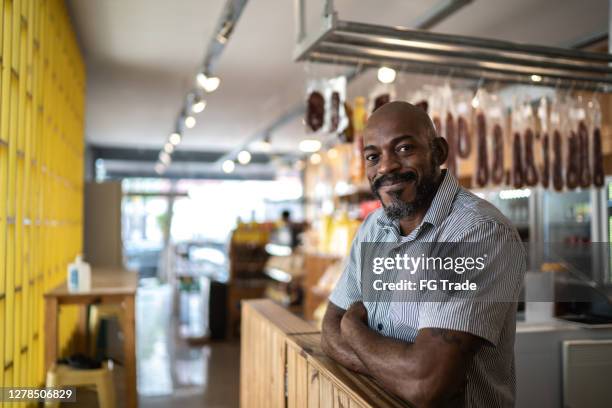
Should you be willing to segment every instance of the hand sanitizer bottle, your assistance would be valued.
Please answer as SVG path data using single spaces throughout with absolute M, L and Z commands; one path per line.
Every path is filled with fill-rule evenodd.
M 76 261 L 68 265 L 67 272 L 67 287 L 69 292 L 77 292 L 79 289 L 79 267 L 78 263 L 79 261 L 79 257 L 77 257 Z

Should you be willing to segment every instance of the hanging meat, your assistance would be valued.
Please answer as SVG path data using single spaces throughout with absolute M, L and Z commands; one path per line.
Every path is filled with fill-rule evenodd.
M 534 147 L 534 132 L 529 128 L 525 130 L 524 137 L 525 148 L 524 165 L 524 181 L 527 186 L 535 186 L 538 182 L 538 175 L 535 162 Z
M 540 178 L 541 184 L 544 188 L 548 188 L 550 183 L 550 151 L 549 153 L 550 146 L 549 133 L 545 133 L 541 136 L 542 150 L 542 159 L 541 176 Z
M 448 146 L 448 150 L 447 167 L 449 171 L 452 175 L 456 176 L 457 172 L 456 165 L 456 134 L 455 123 L 453 115 L 449 112 L 447 113 L 445 134 Z
M 514 188 L 518 189 L 524 187 L 524 169 L 522 157 L 522 147 L 521 134 L 517 131 L 515 131 L 513 136 L 512 153 L 512 179 Z
M 604 183 L 603 151 L 602 146 L 601 131 L 599 127 L 595 127 L 593 134 L 593 184 L 597 187 L 602 187 Z
M 339 92 L 334 91 L 331 95 L 331 104 L 330 111 L 331 109 L 330 121 L 329 132 L 335 132 L 338 128 L 339 123 L 340 119 L 340 104 L 341 100 Z
M 493 155 L 491 177 L 493 183 L 497 185 L 502 183 L 504 179 L 504 147 L 503 132 L 502 128 L 499 124 L 495 124 L 493 128 Z
M 562 146 L 562 137 L 559 131 L 555 130 L 553 134 L 553 153 L 552 172 L 553 186 L 556 191 L 562 191 L 564 186 L 563 173 Z
M 384 93 L 379 95 L 374 99 L 374 107 L 372 111 L 373 112 L 391 101 L 391 95 L 388 93 Z
M 484 115 L 481 111 L 477 116 L 476 122 L 477 122 L 477 156 L 476 185 L 483 188 L 489 181 L 488 154 L 487 150 L 486 129 L 486 120 Z
M 322 128 L 324 122 L 325 110 L 325 100 L 322 94 L 318 91 L 314 91 L 309 94 L 307 101 L 306 123 L 309 128 L 314 132 L 316 132 Z
M 580 156 L 580 176 L 579 174 L 580 183 L 579 183 L 582 188 L 588 188 L 591 184 L 591 174 L 589 154 L 589 133 L 587 129 L 586 125 L 584 121 L 580 121 L 578 127 L 579 154 Z
M 566 170 L 566 185 L 568 189 L 575 189 L 579 184 L 579 180 L 581 165 L 580 144 L 576 132 L 572 129 L 569 136 L 568 141 L 568 155 Z
M 468 124 L 464 116 L 459 116 L 457 122 L 457 154 L 460 158 L 464 159 L 468 158 L 471 152 L 471 136 L 469 132 Z

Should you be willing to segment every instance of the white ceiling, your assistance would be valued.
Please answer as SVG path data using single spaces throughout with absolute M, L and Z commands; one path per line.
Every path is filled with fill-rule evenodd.
M 88 70 L 86 137 L 89 143 L 108 146 L 160 148 L 172 130 L 184 96 L 190 88 L 224 4 L 225 0 L 106 0 L 102 1 L 68 0 L 77 33 L 85 54 Z M 186 133 L 181 149 L 228 150 L 242 143 L 304 98 L 306 80 L 310 76 L 320 74 L 320 69 L 311 67 L 309 75 L 303 65 L 292 62 L 294 41 L 293 2 L 288 0 L 250 0 L 216 68 L 216 74 L 223 79 L 219 90 L 209 96 L 207 109 L 197 116 L 198 124 Z M 588 35 L 608 28 L 608 0 L 476 0 L 434 28 L 436 31 L 550 45 L 564 45 Z M 423 0 L 336 0 L 340 19 L 391 25 L 409 26 L 438 2 Z M 273 145 L 279 150 L 297 150 L 297 143 L 305 135 L 299 117 L 273 134 Z M 374 84 L 373 73 L 368 73 L 351 85 L 351 95 L 366 92 Z

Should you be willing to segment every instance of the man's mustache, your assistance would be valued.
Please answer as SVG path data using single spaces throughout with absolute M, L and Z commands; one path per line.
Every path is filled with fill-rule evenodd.
M 371 185 L 374 192 L 378 192 L 381 187 L 399 183 L 412 181 L 417 179 L 417 174 L 412 171 L 408 171 L 403 173 L 393 173 L 380 176 L 373 180 Z

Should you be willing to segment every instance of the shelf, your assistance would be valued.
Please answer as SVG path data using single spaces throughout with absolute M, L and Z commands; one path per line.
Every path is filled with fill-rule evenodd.
M 368 67 L 388 66 L 402 71 L 451 76 L 476 80 L 486 79 L 494 81 L 560 87 L 568 87 L 612 92 L 612 67 L 608 65 L 612 60 L 612 55 L 574 50 L 463 36 L 435 33 L 398 27 L 391 27 L 338 20 L 335 11 L 324 17 L 319 31 L 301 39 L 297 45 L 294 55 L 294 61 L 307 61 Z M 531 79 L 536 74 L 537 80 Z

